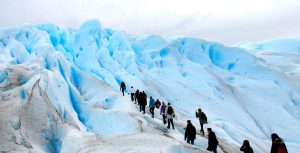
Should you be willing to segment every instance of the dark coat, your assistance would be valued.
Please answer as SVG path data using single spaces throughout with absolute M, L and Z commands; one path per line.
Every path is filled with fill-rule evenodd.
M 185 140 L 188 139 L 196 139 L 196 131 L 195 127 L 191 124 L 187 124 L 187 126 L 185 132 Z
M 218 144 L 218 141 L 214 132 L 210 132 L 208 135 L 208 146 L 207 150 L 211 150 L 209 151 L 216 149 Z
M 136 99 L 140 98 L 139 97 L 139 93 L 140 94 L 139 90 L 136 90 L 135 95 Z
M 285 150 L 286 152 L 287 153 L 288 153 L 285 143 L 284 144 L 283 140 L 279 139 L 276 139 L 272 141 L 271 153 L 280 153 L 279 150 Z
M 240 151 L 243 151 L 245 153 L 254 153 L 252 148 L 250 147 L 252 146 L 247 146 L 243 145 L 242 147 L 241 145 Z
M 148 105 L 147 104 L 147 97 L 146 93 L 140 92 L 138 100 L 139 100 L 139 104 L 142 106 Z
M 124 82 L 122 80 L 120 87 L 120 91 L 122 89 L 126 89 L 126 86 Z
M 204 124 L 207 123 L 207 118 L 204 112 L 200 111 L 197 111 L 196 113 L 196 117 L 200 119 L 199 120 L 200 124 Z

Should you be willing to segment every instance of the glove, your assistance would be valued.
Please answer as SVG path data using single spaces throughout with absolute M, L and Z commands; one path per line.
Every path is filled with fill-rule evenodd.
M 175 117 L 175 115 L 172 116 Z

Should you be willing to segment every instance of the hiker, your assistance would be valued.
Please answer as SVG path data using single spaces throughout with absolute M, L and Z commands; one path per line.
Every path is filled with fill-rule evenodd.
M 163 123 L 166 124 L 167 123 L 166 120 L 166 115 L 165 110 L 166 112 L 166 107 L 167 107 L 163 101 L 162 104 L 160 108 L 160 115 L 162 115 L 163 119 Z
M 211 128 L 207 128 L 208 136 L 208 146 L 207 150 L 212 152 L 217 153 L 217 149 L 218 141 L 215 134 L 212 130 Z
M 155 103 L 155 106 L 158 110 L 160 108 L 161 104 L 161 103 L 158 98 Z
M 140 96 L 139 100 L 140 98 L 140 107 L 142 110 L 144 115 L 145 113 L 145 107 L 147 104 L 147 96 L 145 92 L 143 90 L 142 94 L 141 92 L 139 98 Z
M 131 100 L 133 103 L 134 100 L 135 90 L 132 85 L 131 88 L 130 87 L 129 92 L 131 96 Z
M 207 123 L 207 118 L 205 114 L 201 109 L 200 107 L 196 112 L 196 117 L 199 118 L 199 122 L 201 127 L 200 132 L 201 133 L 202 133 L 204 137 L 205 134 L 203 129 L 203 125 Z
M 140 93 L 138 89 L 137 89 L 135 93 L 135 105 L 138 101 L 139 95 Z
M 194 145 L 194 141 L 196 138 L 196 130 L 194 126 L 192 124 L 190 120 L 187 120 L 187 124 L 185 132 L 185 139 L 187 142 L 188 143 Z
M 126 90 L 126 86 L 124 82 L 122 80 L 120 87 L 120 91 L 122 91 L 124 97 L 124 91 Z
M 147 103 L 147 93 L 146 95 L 145 91 L 143 91 L 144 100 L 146 101 L 146 105 Z
M 286 146 L 282 138 L 281 138 L 275 133 L 274 133 L 271 135 L 272 141 L 271 153 L 288 153 Z
M 142 111 L 142 107 L 143 97 L 143 93 L 141 92 L 139 92 L 138 97 L 137 99 L 140 110 L 140 113 Z
M 151 95 L 150 98 L 149 105 L 151 116 L 152 114 L 152 118 L 154 118 L 154 114 L 155 102 L 153 98 L 152 97 Z
M 170 104 L 169 102 L 168 105 L 166 108 L 166 116 L 168 121 L 168 125 L 167 128 L 170 129 L 170 123 L 171 123 L 173 130 L 174 128 L 173 118 L 175 117 L 175 113 L 174 110 Z
M 240 151 L 243 151 L 245 153 L 254 153 L 252 147 L 251 148 L 250 144 L 248 140 L 244 140 L 242 147 L 241 145 Z

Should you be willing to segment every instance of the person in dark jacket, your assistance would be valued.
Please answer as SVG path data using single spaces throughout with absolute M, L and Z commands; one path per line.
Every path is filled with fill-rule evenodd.
M 144 92 L 140 93 L 140 97 L 141 101 L 140 102 L 140 106 L 143 112 L 144 115 L 145 113 L 145 107 L 147 104 L 147 96 L 145 92 L 143 91 Z
M 212 130 L 211 128 L 207 128 L 208 136 L 208 146 L 207 150 L 212 152 L 217 153 L 218 140 L 217 139 L 215 134 Z
M 141 92 L 139 92 L 137 100 L 138 100 L 138 104 L 140 109 L 140 113 L 142 110 L 143 96 L 143 93 Z
M 126 90 L 126 86 L 124 82 L 122 80 L 120 87 L 120 91 L 122 91 L 124 97 L 124 91 Z
M 135 105 L 138 101 L 139 95 L 140 93 L 138 89 L 137 89 L 135 93 Z
M 243 151 L 245 153 L 254 153 L 252 147 L 251 148 L 250 144 L 248 140 L 244 140 L 242 147 L 241 145 L 240 151 Z
M 185 139 L 187 142 L 188 143 L 194 145 L 194 141 L 196 138 L 196 130 L 194 126 L 192 124 L 190 120 L 187 120 L 187 126 L 185 132 Z
M 275 133 L 274 133 L 271 135 L 272 141 L 271 153 L 288 153 L 286 146 L 283 140 L 284 139 L 282 139 Z
M 166 118 L 166 107 L 167 107 L 163 101 L 162 104 L 160 108 L 160 115 L 162 115 L 163 119 L 163 123 L 166 124 L 167 123 Z
M 201 127 L 200 132 L 201 133 L 202 133 L 204 137 L 205 133 L 203 129 L 203 125 L 207 123 L 207 118 L 204 112 L 199 108 L 196 112 L 196 117 L 199 118 L 199 122 Z

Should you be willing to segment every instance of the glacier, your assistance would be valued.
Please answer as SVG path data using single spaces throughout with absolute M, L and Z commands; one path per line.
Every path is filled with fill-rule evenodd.
M 300 149 L 300 45 L 300 38 L 268 40 L 260 42 L 241 42 L 231 46 L 226 46 L 220 43 L 206 41 L 201 39 L 188 37 L 165 37 L 157 35 L 143 36 L 134 36 L 119 30 L 107 28 L 103 28 L 98 20 L 89 20 L 81 25 L 79 29 L 61 28 L 51 24 L 23 25 L 14 27 L 2 28 L 0 34 L 0 151 L 9 152 L 119 152 L 164 152 L 168 153 L 181 152 L 206 152 L 207 138 L 197 135 L 194 146 L 188 145 L 184 140 L 183 136 L 186 120 L 190 120 L 199 132 L 200 126 L 194 112 L 200 107 L 205 112 L 208 118 L 208 123 L 205 128 L 210 127 L 215 131 L 220 143 L 217 152 L 239 152 L 239 148 L 244 139 L 248 139 L 255 152 L 269 152 L 271 147 L 271 133 L 278 133 L 284 140 L 290 153 L 297 153 Z M 132 86 L 145 92 L 150 96 L 172 104 L 176 113 L 175 130 L 167 130 L 163 123 L 158 109 L 155 109 L 155 119 L 150 118 L 148 107 L 145 115 L 140 113 L 128 95 L 122 96 L 119 87 L 121 80 L 125 82 L 128 88 Z

